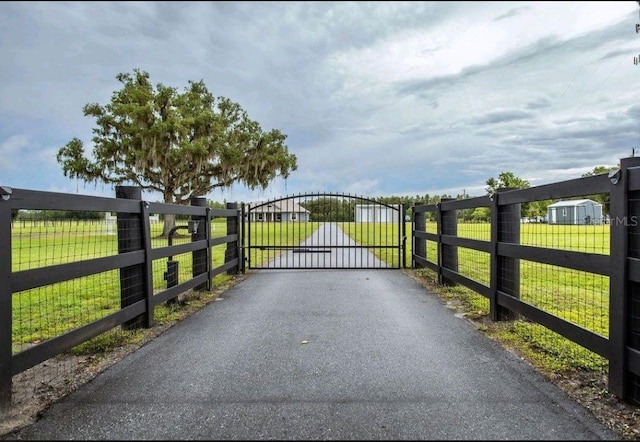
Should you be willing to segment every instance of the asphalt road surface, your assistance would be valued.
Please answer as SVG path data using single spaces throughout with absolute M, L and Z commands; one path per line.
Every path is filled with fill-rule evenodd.
M 470 322 L 459 317 L 439 299 L 399 270 L 264 270 L 253 273 L 226 292 L 223 299 L 205 306 L 46 411 L 39 421 L 5 439 L 173 439 L 326 439 L 521 440 L 564 439 L 569 440 L 620 439 L 525 363 L 476 330 Z

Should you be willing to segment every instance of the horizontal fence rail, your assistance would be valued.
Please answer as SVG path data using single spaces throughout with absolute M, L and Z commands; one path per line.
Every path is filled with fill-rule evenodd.
M 640 404 L 640 307 L 640 214 L 640 158 L 624 158 L 618 171 L 524 189 L 504 189 L 492 195 L 461 200 L 442 200 L 439 204 L 412 206 L 412 263 L 414 268 L 428 268 L 436 273 L 441 285 L 464 285 L 487 299 L 492 320 L 498 321 L 511 320 L 521 317 L 540 325 L 608 360 L 609 364 L 609 390 L 628 402 Z M 531 224 L 522 215 L 522 206 L 540 201 L 564 201 L 556 211 L 542 224 Z M 486 210 L 487 220 L 474 225 L 461 221 L 467 212 L 479 209 Z M 595 195 L 606 195 L 608 214 L 593 212 L 599 208 L 584 201 Z M 588 305 L 584 310 L 578 309 L 561 310 L 560 304 L 572 302 Z M 577 279 L 583 279 L 585 288 L 568 288 Z M 587 308 L 598 313 L 590 318 Z
M 17 189 L 0 186 L 0 410 L 11 407 L 13 377 L 119 326 L 124 330 L 151 327 L 154 323 L 154 308 L 163 303 L 176 303 L 179 295 L 191 290 L 211 290 L 214 277 L 222 273 L 234 274 L 244 270 L 239 225 L 241 213 L 236 203 L 228 203 L 226 209 L 209 209 L 204 198 L 194 198 L 190 206 L 143 201 L 139 187 L 116 186 L 116 198 L 97 197 Z M 76 219 L 52 221 L 39 215 L 63 211 L 93 216 L 90 220 Z M 160 215 L 171 215 L 177 218 L 174 228 L 164 237 Z M 24 215 L 28 220 L 13 220 L 17 213 Z M 49 330 L 45 333 L 41 330 L 44 323 Z

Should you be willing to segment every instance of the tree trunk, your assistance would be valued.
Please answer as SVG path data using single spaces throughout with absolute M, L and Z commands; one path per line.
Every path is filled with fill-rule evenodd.
M 157 238 L 168 238 L 170 230 L 175 226 L 175 222 L 176 214 L 163 214 L 163 229 L 162 233 Z M 163 199 L 165 204 L 175 204 L 173 195 L 171 190 L 165 187 L 163 194 Z
M 158 237 L 164 238 L 168 238 L 169 233 L 171 229 L 175 226 L 175 214 L 164 214 L 163 216 L 164 224 L 162 234 Z

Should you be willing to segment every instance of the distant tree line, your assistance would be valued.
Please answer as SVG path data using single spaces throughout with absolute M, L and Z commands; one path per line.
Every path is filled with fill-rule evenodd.
M 50 221 L 73 220 L 101 220 L 105 218 L 105 213 L 97 211 L 85 211 L 63 210 L 27 210 L 11 209 L 11 217 L 12 221 L 24 220 L 37 221 Z M 218 209 L 226 209 L 226 202 L 209 201 L 207 203 L 208 207 Z M 176 219 L 181 220 L 186 220 L 190 219 L 190 215 L 176 215 Z
M 355 205 L 358 203 L 356 199 L 349 198 L 347 201 L 343 198 L 329 197 L 322 197 L 311 200 L 307 200 L 299 204 L 310 212 L 310 221 L 315 222 L 353 222 L 355 218 Z
M 50 221 L 73 220 L 95 220 L 104 219 L 105 215 L 103 212 L 89 211 L 56 210 L 20 210 L 14 209 L 12 212 L 12 220 Z
M 411 209 L 413 205 L 421 205 L 436 204 L 445 199 L 464 199 L 474 197 L 464 192 L 453 197 L 448 194 L 437 195 L 393 196 L 377 197 L 376 201 L 386 204 L 404 204 L 408 216 L 412 216 Z M 492 194 L 501 190 L 510 189 L 521 189 L 530 187 L 530 183 L 511 172 L 506 171 L 499 174 L 497 178 L 491 177 L 485 181 L 487 194 Z M 546 216 L 548 206 L 556 201 L 550 199 L 525 203 L 521 204 L 521 217 L 531 219 L 539 219 Z M 457 216 L 460 221 L 485 222 L 490 222 L 490 208 L 480 207 L 473 209 L 457 210 Z M 609 215 L 609 193 L 604 193 L 573 198 L 577 199 L 591 199 L 603 205 L 603 214 Z M 585 177 L 608 173 L 619 168 L 619 166 L 597 166 L 592 170 L 580 176 Z M 435 215 L 431 212 L 426 213 L 427 220 L 433 221 Z
M 303 202 L 299 205 L 310 211 L 310 220 L 314 222 L 353 222 L 355 219 L 355 206 L 363 203 L 363 201 L 356 198 L 321 197 Z M 427 194 L 423 196 L 418 195 L 414 196 L 383 196 L 372 198 L 375 203 L 390 205 L 394 205 L 403 204 L 406 210 L 407 216 L 411 216 L 411 207 L 415 205 L 424 204 L 434 204 L 438 202 L 443 198 L 451 198 L 451 196 L 446 194 L 433 196 Z

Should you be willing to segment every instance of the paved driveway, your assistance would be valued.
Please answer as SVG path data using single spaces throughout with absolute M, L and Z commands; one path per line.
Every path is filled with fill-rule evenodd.
M 99 375 L 96 379 L 49 409 L 39 421 L 8 439 L 461 439 L 579 439 L 617 439 L 616 435 L 603 427 L 588 413 L 523 362 L 487 338 L 412 279 L 397 270 L 265 270 L 254 273 L 227 291 L 219 302 L 213 302 Z
M 324 222 L 319 225 L 317 230 L 298 245 L 302 248 L 282 253 L 271 260 L 265 267 L 276 268 L 329 268 L 333 269 L 346 268 L 388 268 L 398 266 L 398 262 L 393 263 L 391 259 L 391 251 L 388 247 L 381 249 L 381 256 L 389 261 L 392 265 L 380 260 L 372 253 L 358 244 L 342 230 L 337 222 Z M 379 243 L 382 232 L 373 230 L 369 233 L 372 240 L 377 239 Z M 362 223 L 354 225 L 354 230 L 362 229 L 364 225 Z M 390 240 L 384 245 L 397 244 L 399 240 Z

